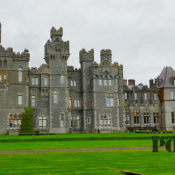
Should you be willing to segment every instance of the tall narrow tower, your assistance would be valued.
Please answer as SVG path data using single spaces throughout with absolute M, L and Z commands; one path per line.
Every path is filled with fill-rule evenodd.
M 50 111 L 50 132 L 59 133 L 64 133 L 69 131 L 70 125 L 70 111 L 68 110 L 69 100 L 68 102 L 69 96 L 68 82 L 67 75 L 67 62 L 69 55 L 69 41 L 64 42 L 62 39 L 63 32 L 62 28 L 58 29 L 58 30 L 53 27 L 51 28 L 50 34 L 51 40 L 48 40 L 45 46 L 45 59 L 49 66 L 50 76 L 50 107 L 49 105 Z

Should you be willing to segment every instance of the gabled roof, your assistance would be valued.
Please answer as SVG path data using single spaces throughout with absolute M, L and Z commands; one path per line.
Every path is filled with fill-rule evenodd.
M 173 68 L 171 67 L 164 67 L 162 71 L 158 77 L 158 82 L 159 80 L 158 87 L 160 88 L 164 88 L 175 87 L 173 83 L 173 80 L 175 80 L 175 72 Z

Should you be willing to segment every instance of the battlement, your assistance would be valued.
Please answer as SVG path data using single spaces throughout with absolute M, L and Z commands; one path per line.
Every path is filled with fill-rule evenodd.
M 93 62 L 94 60 L 94 49 L 92 49 L 88 51 L 84 50 L 86 49 L 81 49 L 83 50 L 80 50 L 79 55 L 80 59 L 80 63 L 85 62 Z
M 63 32 L 63 28 L 61 26 L 58 30 L 54 27 L 52 27 L 50 31 L 50 36 L 53 42 L 54 41 L 62 41 Z
M 112 60 L 111 57 L 112 59 L 112 51 L 109 49 L 102 49 L 100 52 L 101 60 L 101 64 L 108 64 L 106 63 L 111 64 Z
M 28 61 L 29 61 L 30 57 L 30 54 L 28 49 L 24 49 L 24 51 L 20 53 L 20 52 L 15 53 L 12 48 L 8 48 L 6 49 L 0 45 L 0 56 L 3 57 L 9 57 L 14 58 L 12 59 L 16 61 L 17 60 L 21 61 L 19 60 Z
M 74 68 L 73 66 L 68 66 L 67 68 L 68 72 L 78 72 L 82 69 L 78 68 Z

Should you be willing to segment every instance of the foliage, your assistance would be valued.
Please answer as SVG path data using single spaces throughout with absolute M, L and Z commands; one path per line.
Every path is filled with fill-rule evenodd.
M 19 134 L 33 134 L 34 132 L 34 128 L 33 130 L 34 125 L 33 122 L 34 124 L 33 117 L 34 113 L 33 112 L 33 108 L 29 106 L 30 107 L 26 107 L 23 114 L 22 115 L 22 121 L 20 130 Z

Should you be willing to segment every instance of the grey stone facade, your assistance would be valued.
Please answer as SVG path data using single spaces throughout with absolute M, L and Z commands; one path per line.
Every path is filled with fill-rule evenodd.
M 146 129 L 155 128 L 161 128 L 169 130 L 174 129 L 175 119 L 175 102 L 174 98 L 175 88 L 175 71 L 171 68 L 165 68 L 158 78 L 154 80 L 150 80 L 150 88 L 141 84 L 135 86 L 135 80 L 128 80 L 128 82 L 123 79 L 123 66 L 112 62 L 112 53 L 110 49 L 101 50 L 101 61 L 98 65 L 94 60 L 94 50 L 87 51 L 84 49 L 81 50 L 79 55 L 80 63 L 80 69 L 77 69 L 72 66 L 68 66 L 67 62 L 70 54 L 69 49 L 69 41 L 62 41 L 63 31 L 62 27 L 58 30 L 53 27 L 50 32 L 50 38 L 45 45 L 45 63 L 38 68 L 29 68 L 30 53 L 26 48 L 22 53 L 15 53 L 12 48 L 5 49 L 0 43 L 0 134 L 13 134 L 17 133 L 21 122 L 21 115 L 27 105 L 33 106 L 34 110 L 34 122 L 35 130 L 41 132 L 59 133 L 76 132 L 107 132 L 131 130 L 142 128 Z

